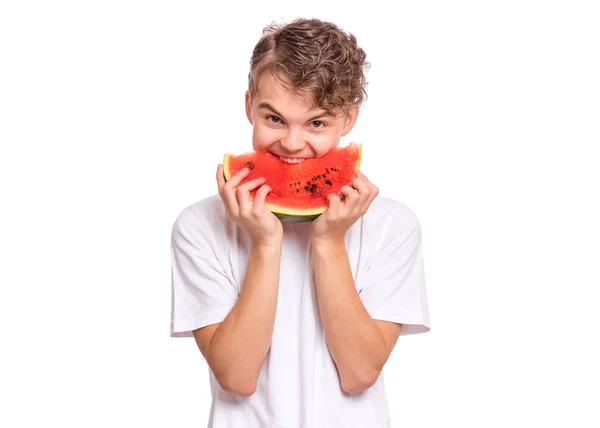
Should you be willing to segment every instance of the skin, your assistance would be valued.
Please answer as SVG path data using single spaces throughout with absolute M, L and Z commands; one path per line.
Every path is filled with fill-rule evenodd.
M 228 215 L 250 236 L 252 245 L 248 267 L 241 293 L 235 305 L 223 322 L 194 330 L 196 342 L 219 383 L 226 391 L 245 396 L 251 395 L 255 390 L 259 372 L 270 347 L 276 310 L 283 229 L 281 223 L 265 206 L 265 198 L 271 189 L 259 178 L 240 185 L 248 170 L 242 170 L 225 183 L 221 164 L 216 174 L 219 192 Z M 352 277 L 344 241 L 345 232 L 366 212 L 379 191 L 361 172 L 357 178 L 342 188 L 339 194 L 328 196 L 328 209 L 311 224 L 310 233 L 319 307 L 328 347 L 337 367 L 342 388 L 349 393 L 360 392 L 375 383 L 399 336 L 402 325 L 372 319 L 361 302 Z M 261 76 L 256 94 L 245 93 L 246 115 L 253 127 L 252 142 L 255 151 L 268 151 L 279 156 L 304 159 L 320 157 L 339 144 L 340 138 L 351 131 L 358 117 L 358 107 L 345 114 L 340 107 L 330 111 L 312 107 L 309 100 L 283 85 L 268 72 Z M 250 197 L 250 191 L 258 189 L 253 201 Z

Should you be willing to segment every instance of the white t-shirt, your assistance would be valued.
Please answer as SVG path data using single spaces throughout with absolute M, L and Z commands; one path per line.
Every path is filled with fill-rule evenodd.
M 271 346 L 260 372 L 255 393 L 248 398 L 228 393 L 222 389 L 209 369 L 212 402 L 208 428 L 387 428 L 391 426 L 384 387 L 383 371 L 375 384 L 367 390 L 354 394 L 346 393 L 341 387 L 337 370 L 328 349 L 320 319 L 308 237 L 310 223 L 283 223 L 284 233 L 281 257 L 278 302 Z M 216 195 L 185 208 L 174 223 L 172 234 L 172 302 L 171 337 L 192 337 L 192 330 L 223 321 L 236 302 L 245 274 L 251 246 L 249 238 L 226 214 L 220 197 Z M 373 318 L 404 324 L 400 335 L 429 332 L 429 318 L 423 266 L 421 229 L 418 220 L 412 211 L 402 203 L 379 196 L 372 203 L 367 213 L 350 228 L 345 237 L 347 251 L 356 288 L 365 307 Z

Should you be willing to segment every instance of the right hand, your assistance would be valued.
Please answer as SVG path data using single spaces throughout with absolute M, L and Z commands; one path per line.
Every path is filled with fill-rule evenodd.
M 251 237 L 253 244 L 280 244 L 283 237 L 283 227 L 280 220 L 266 208 L 265 199 L 271 188 L 267 185 L 263 185 L 264 177 L 257 178 L 240 185 L 241 181 L 245 178 L 249 171 L 246 167 L 226 181 L 223 174 L 223 167 L 219 163 L 216 175 L 219 193 L 228 214 L 236 223 L 240 227 Z M 250 192 L 260 186 L 252 201 Z

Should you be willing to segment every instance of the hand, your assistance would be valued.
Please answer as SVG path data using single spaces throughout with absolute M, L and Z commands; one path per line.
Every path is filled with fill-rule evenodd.
M 346 231 L 361 217 L 366 213 L 371 203 L 379 193 L 379 189 L 370 182 L 365 175 L 359 172 L 354 180 L 348 185 L 343 186 L 337 195 L 333 194 L 328 196 L 328 206 L 325 212 L 312 222 L 310 230 L 310 237 L 311 241 L 343 241 Z
M 263 185 L 264 177 L 257 178 L 240 185 L 241 181 L 245 178 L 249 171 L 246 167 L 233 176 L 226 183 L 223 173 L 223 166 L 219 164 L 216 175 L 219 193 L 223 202 L 228 215 L 251 237 L 253 244 L 280 244 L 283 237 L 283 228 L 280 220 L 266 208 L 265 199 L 271 188 L 267 185 Z M 253 201 L 250 192 L 260 186 Z

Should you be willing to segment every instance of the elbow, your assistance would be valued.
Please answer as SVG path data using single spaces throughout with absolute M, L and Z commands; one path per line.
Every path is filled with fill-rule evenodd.
M 350 394 L 356 394 L 368 389 L 375 384 L 379 377 L 381 370 L 370 370 L 351 376 L 347 376 L 341 377 L 341 386 L 344 391 Z
M 258 375 L 254 376 L 250 375 L 241 376 L 239 372 L 246 372 L 249 370 L 241 368 L 223 367 L 214 363 L 214 358 L 207 358 L 208 365 L 214 377 L 220 386 L 225 392 L 239 396 L 248 397 L 254 394 L 256 390 Z
M 224 388 L 224 390 L 232 394 L 233 394 L 244 397 L 248 397 L 254 394 L 256 390 L 256 385 L 248 384 L 244 385 L 240 384 L 241 385 L 232 385 L 232 386 L 228 388 Z
M 224 377 L 220 377 L 222 378 L 217 378 L 217 380 L 222 389 L 229 393 L 244 397 L 248 397 L 254 394 L 256 390 L 256 381 L 247 380 L 242 382 L 240 379 L 228 379 Z

